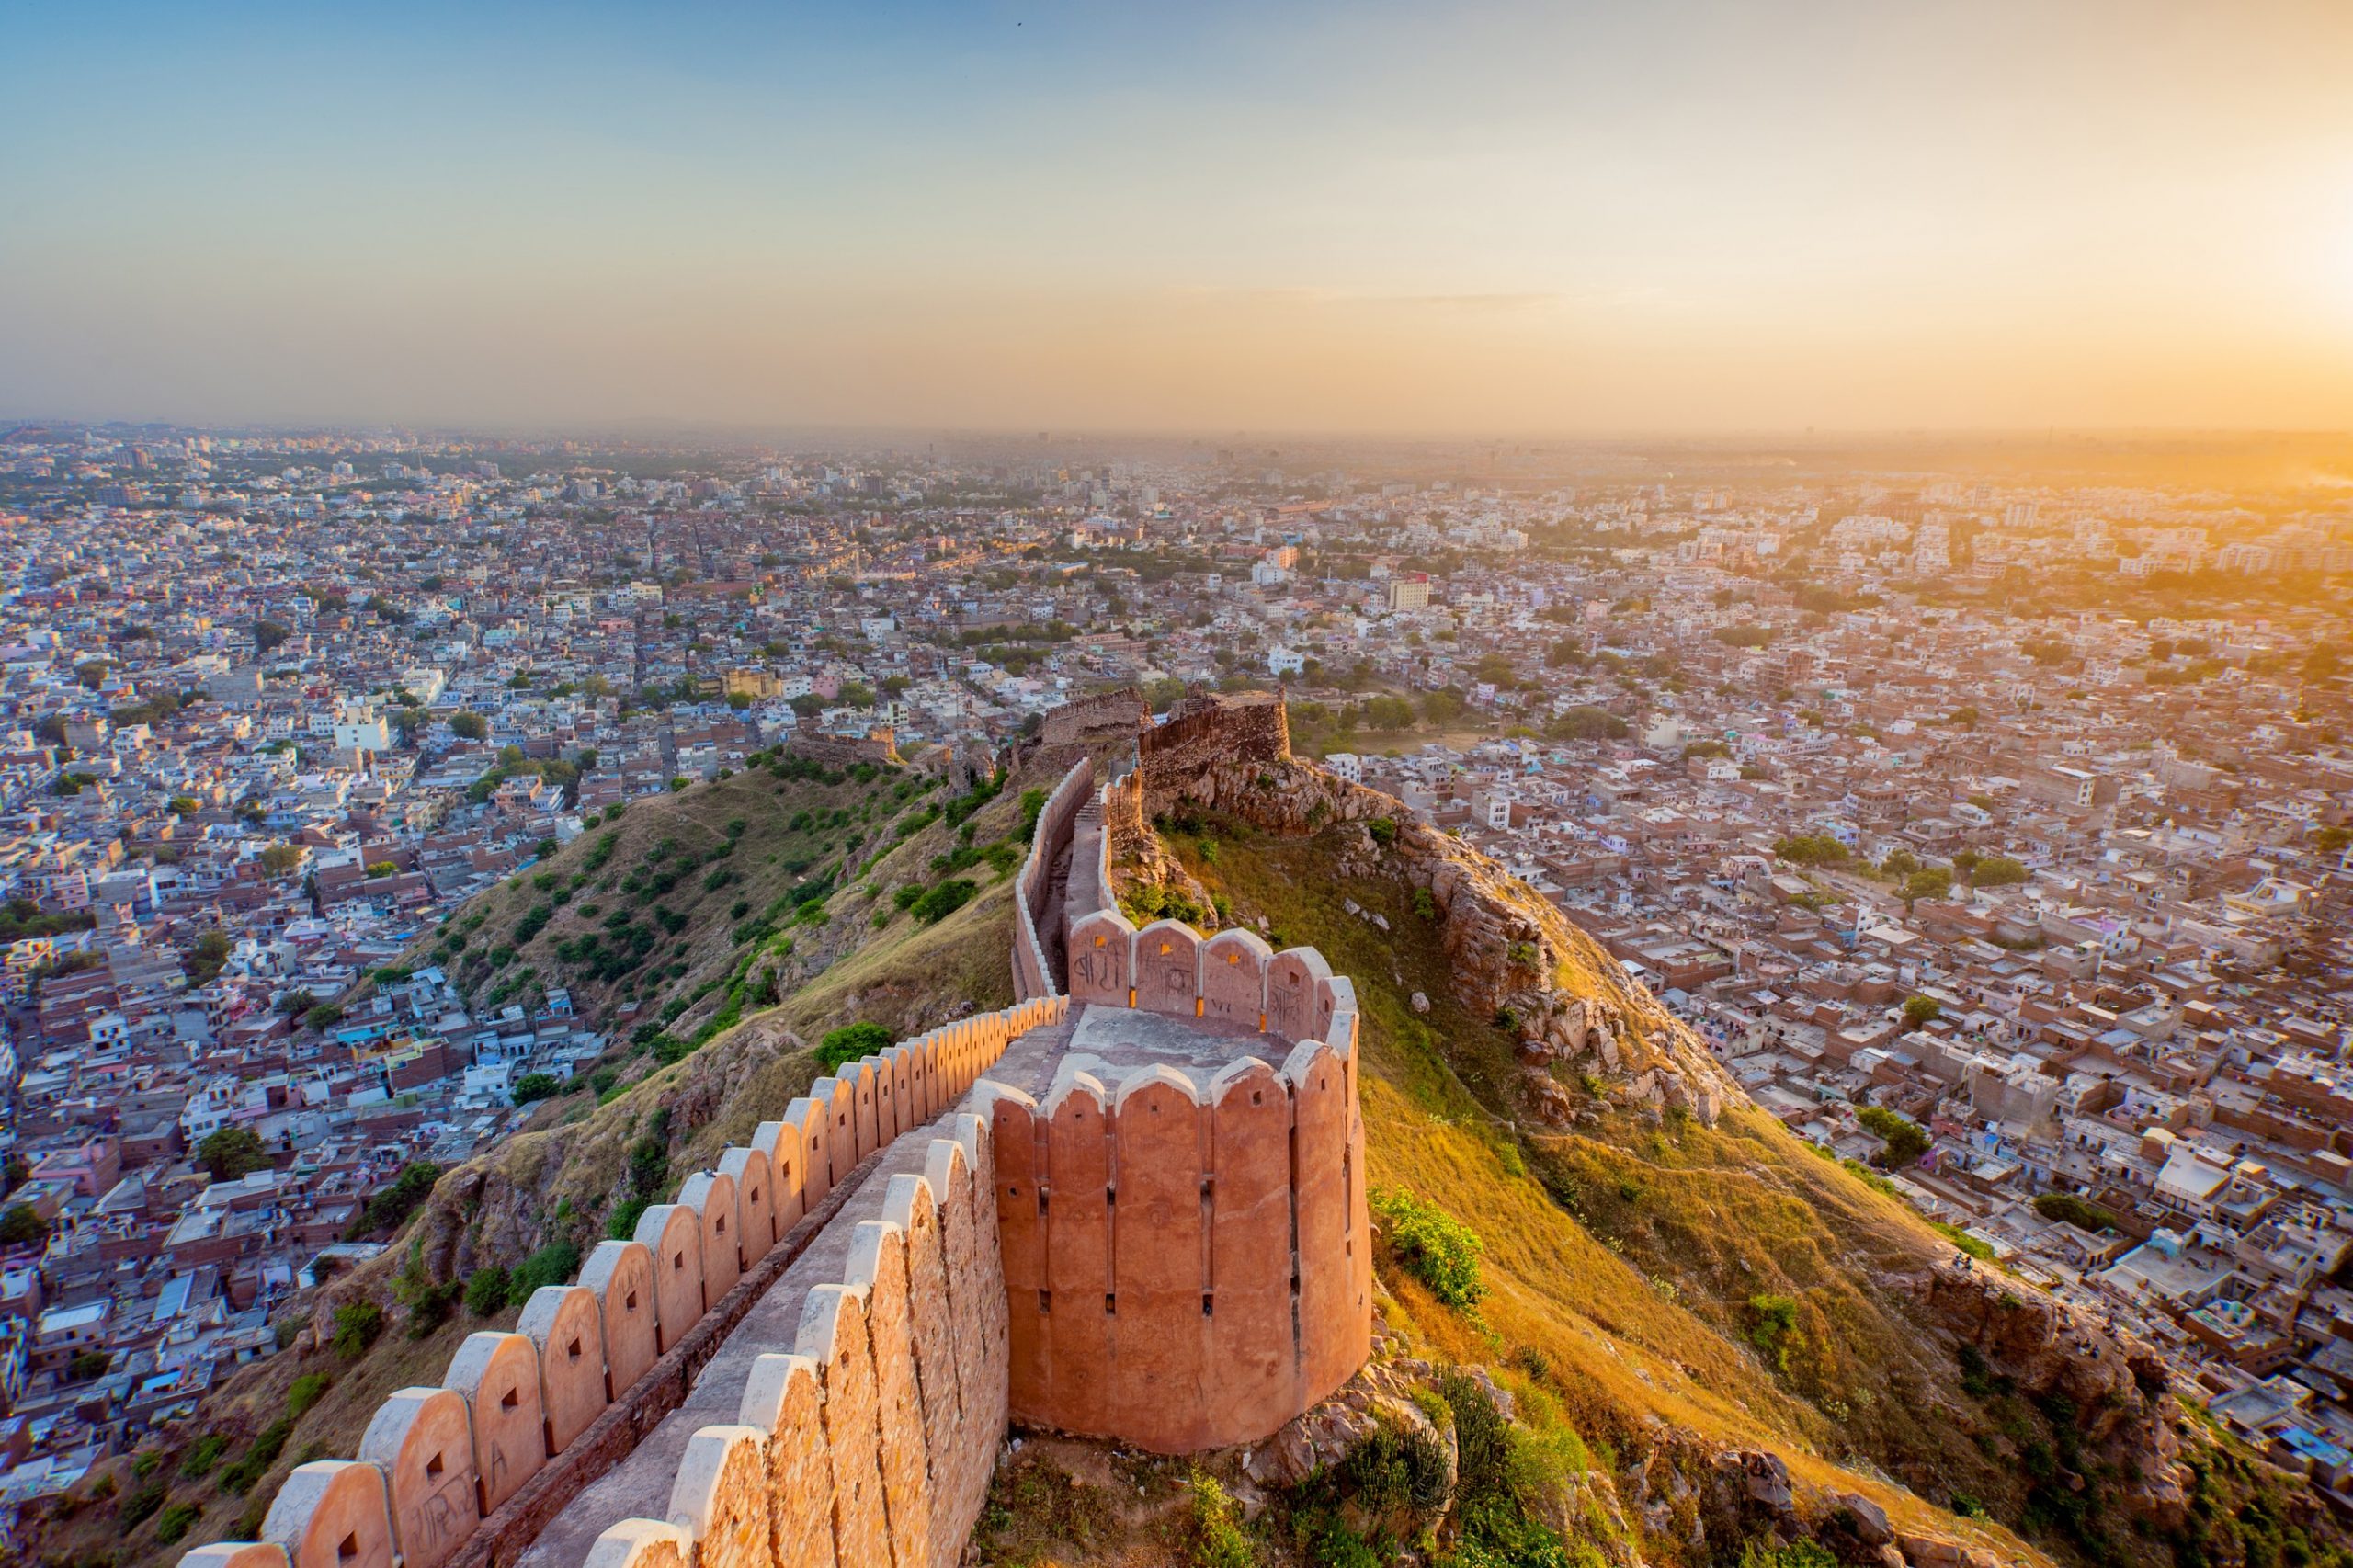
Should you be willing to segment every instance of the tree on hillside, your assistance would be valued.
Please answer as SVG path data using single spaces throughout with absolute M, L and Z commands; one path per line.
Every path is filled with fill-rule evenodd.
M 1888 1167 L 1901 1169 L 1916 1162 L 1931 1147 L 1931 1138 L 1916 1123 L 1881 1107 L 1865 1105 L 1857 1111 L 1858 1120 L 1886 1144 L 1880 1161 Z

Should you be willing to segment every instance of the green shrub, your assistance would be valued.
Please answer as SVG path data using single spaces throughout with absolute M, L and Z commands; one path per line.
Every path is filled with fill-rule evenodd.
M 1833 1553 L 1814 1540 L 1803 1538 L 1786 1543 L 1779 1543 L 1769 1538 L 1753 1539 L 1745 1544 L 1739 1562 L 1739 1568 L 1837 1568 L 1837 1560 Z
M 313 1407 L 331 1385 L 332 1379 L 323 1373 L 306 1373 L 297 1378 L 289 1388 L 286 1403 L 288 1419 L 297 1421 Z
M 2111 1212 L 2074 1194 L 2053 1191 L 2037 1195 L 2031 1202 L 2037 1212 L 2046 1218 L 2072 1224 L 2086 1231 L 2097 1232 L 2116 1229 L 2116 1217 Z
M 156 1519 L 155 1535 L 157 1542 L 167 1545 L 175 1543 L 183 1538 L 202 1512 L 201 1505 L 191 1502 L 182 1502 L 164 1508 Z
M 242 1496 L 255 1485 L 278 1460 L 293 1429 L 292 1421 L 282 1419 L 274 1423 L 256 1437 L 253 1444 L 238 1460 L 221 1472 L 221 1485 L 226 1491 Z
M 487 1317 L 496 1314 L 508 1303 L 510 1285 L 507 1270 L 501 1266 L 492 1265 L 477 1270 L 468 1279 L 465 1290 L 465 1303 L 468 1311 L 477 1317 Z
M 1992 1244 L 1972 1234 L 1961 1226 L 1943 1221 L 1930 1221 L 1931 1227 L 1953 1244 L 1956 1248 L 1970 1256 L 1984 1262 L 1995 1262 L 1997 1255 Z
M 512 1103 L 518 1107 L 560 1095 L 564 1091 L 564 1082 L 550 1073 L 530 1073 L 522 1075 L 513 1085 L 510 1096 Z
M 1192 1568 L 1254 1568 L 1256 1553 L 1241 1525 L 1239 1508 L 1228 1492 L 1215 1478 L 1196 1468 L 1189 1473 L 1187 1483 L 1190 1495 L 1188 1520 L 1187 1559 Z
M 332 1349 L 346 1360 L 357 1360 L 381 1335 L 383 1324 L 383 1310 L 373 1301 L 361 1301 L 339 1306 L 335 1312 L 335 1331 L 331 1340 Z
M 1426 1429 L 1382 1424 L 1362 1439 L 1342 1459 L 1339 1475 L 1367 1509 L 1379 1517 L 1403 1509 L 1430 1518 L 1443 1512 L 1452 1494 L 1444 1446 Z
M 166 1487 L 162 1481 L 149 1481 L 125 1494 L 119 1506 L 119 1522 L 126 1528 L 137 1525 L 156 1513 L 163 1506 L 166 1496 Z
M 440 1167 L 426 1161 L 413 1161 L 404 1166 L 392 1184 L 372 1194 L 353 1223 L 348 1236 L 352 1239 L 396 1228 L 427 1199 L 441 1173 Z
M 187 1479 L 200 1480 L 210 1473 L 228 1447 L 227 1437 L 218 1434 L 207 1434 L 197 1440 L 183 1456 L 179 1468 L 180 1474 Z
M 1762 1352 L 1768 1365 L 1777 1372 L 1786 1372 L 1790 1348 L 1802 1342 L 1797 1329 L 1798 1303 L 1790 1297 L 1774 1294 L 1759 1294 L 1752 1297 L 1747 1304 L 1751 1319 L 1747 1338 Z
M 1366 824 L 1368 833 L 1377 845 L 1386 846 L 1393 844 L 1399 829 L 1394 819 L 1385 816 L 1370 818 Z
M 893 1042 L 892 1032 L 883 1025 L 870 1021 L 862 1021 L 828 1030 L 820 1040 L 813 1054 L 823 1072 L 831 1074 L 847 1064 L 888 1049 Z
M 1309 1560 L 1318 1568 L 1384 1568 L 1390 1555 L 1377 1551 L 1337 1514 L 1328 1511 L 1318 1511 L 1300 1522 L 1307 1545 Z
M 978 892 L 978 885 L 967 878 L 953 878 L 941 882 L 926 892 L 910 906 L 910 913 L 926 924 L 935 923 L 969 903 Z
M 1387 1226 L 1389 1243 L 1402 1265 L 1444 1303 L 1459 1307 L 1471 1307 L 1485 1295 L 1478 1263 L 1484 1248 L 1475 1233 L 1446 1213 L 1396 1188 L 1377 1188 L 1370 1195 L 1370 1206 Z
M 523 1299 L 540 1288 L 568 1283 L 574 1278 L 580 1266 L 579 1248 L 569 1242 L 560 1242 L 537 1249 L 511 1272 L 509 1282 L 509 1300 Z
M 1911 1165 L 1928 1151 L 1931 1142 L 1928 1134 L 1915 1122 L 1881 1107 L 1867 1105 L 1857 1108 L 1857 1119 L 1869 1131 L 1882 1140 L 1885 1145 L 1883 1159 L 1889 1166 L 1900 1169 Z
M 1558 1481 L 1558 1472 L 1525 1446 L 1481 1383 L 1457 1369 L 1448 1369 L 1438 1378 L 1437 1391 L 1452 1413 L 1457 1437 L 1458 1459 L 1455 1509 L 1462 1528 L 1456 1562 L 1463 1568 L 1570 1568 L 1575 1559 L 1558 1535 L 1540 1521 L 1543 1491 Z

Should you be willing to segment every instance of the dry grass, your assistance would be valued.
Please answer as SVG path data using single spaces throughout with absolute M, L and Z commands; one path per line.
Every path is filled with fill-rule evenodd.
M 1483 1239 L 1487 1295 L 1474 1314 L 1447 1308 L 1383 1258 L 1403 1330 L 1438 1358 L 1495 1364 L 1532 1348 L 1554 1369 L 1552 1392 L 1587 1440 L 1625 1448 L 1660 1418 L 1727 1447 L 1773 1449 L 1801 1479 L 1874 1497 L 1901 1522 L 1998 1544 L 2006 1558 L 2038 1556 L 1999 1528 L 1961 1518 L 1886 1478 L 1907 1480 L 1940 1496 L 1956 1488 L 1998 1506 L 2017 1484 L 1942 1414 L 1957 1373 L 1881 1280 L 1921 1270 L 1949 1249 L 1914 1213 L 1814 1155 L 1769 1118 L 1744 1109 L 1710 1130 L 1682 1118 L 1654 1123 L 1611 1105 L 1597 1127 L 1567 1138 L 1518 1121 L 1512 1041 L 1452 1003 L 1441 957 L 1402 885 L 1379 877 L 1340 882 L 1320 840 L 1275 839 L 1224 822 L 1169 840 L 1185 866 L 1246 923 L 1263 915 L 1280 939 L 1316 946 L 1358 984 L 1366 1048 L 1365 1107 L 1370 1180 L 1411 1191 L 1470 1224 Z M 1803 1343 L 1778 1374 L 1746 1340 L 1749 1299 L 1784 1293 L 1800 1301 Z M 1579 979 L 1574 949 L 1563 983 L 1589 991 L 1607 983 L 1598 970 Z M 1344 899 L 1388 919 L 1388 932 L 1345 910 Z M 1431 1004 L 1424 1016 L 1405 1005 L 1415 990 Z

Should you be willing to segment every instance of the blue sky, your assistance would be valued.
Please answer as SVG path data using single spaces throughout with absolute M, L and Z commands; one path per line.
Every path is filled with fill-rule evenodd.
M 213 419 L 725 422 L 1525 431 L 1901 425 L 2346 425 L 2353 402 L 2353 7 L 2273 0 L 2227 8 L 2177 0 L 1738 5 L 1677 0 L 1654 6 L 85 6 L 21 10 L 0 74 L 0 411 Z

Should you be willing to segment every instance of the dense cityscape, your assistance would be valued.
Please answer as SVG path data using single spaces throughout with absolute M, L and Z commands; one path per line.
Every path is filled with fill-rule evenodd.
M 622 810 L 796 744 L 858 746 L 933 777 L 998 753 L 1066 702 L 1130 687 L 1163 710 L 1191 688 L 1282 687 L 1297 747 L 1495 856 L 1585 928 L 1705 1037 L 1757 1102 L 1819 1148 L 1892 1184 L 1971 1254 L 2153 1340 L 2233 1429 L 2336 1486 L 2353 1466 L 2353 507 L 2175 484 L 2086 484 L 1906 472 L 1684 478 L 1526 449 L 1290 452 L 1169 443 L 1135 457 L 1006 443 L 833 451 L 54 426 L 0 437 L 0 1078 L 8 1096 L 0 1308 L 0 1439 L 11 1506 L 51 1496 L 283 1343 L 277 1308 L 379 1244 L 346 1241 L 368 1200 L 420 1161 L 448 1168 L 498 1139 L 630 1029 L 635 1007 L 577 1010 L 560 973 L 401 960 L 477 896 Z

